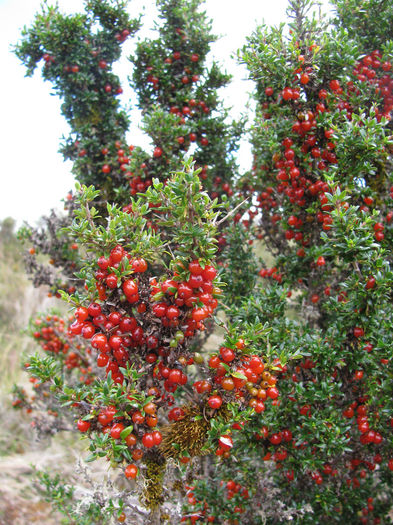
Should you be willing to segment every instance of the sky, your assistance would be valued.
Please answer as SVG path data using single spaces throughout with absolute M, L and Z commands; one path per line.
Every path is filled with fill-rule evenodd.
M 12 52 L 12 46 L 19 40 L 21 29 L 31 24 L 35 13 L 40 10 L 41 0 L 0 0 L 0 59 L 2 74 L 0 85 L 0 220 L 12 216 L 20 226 L 25 220 L 33 226 L 42 215 L 48 214 L 52 208 L 61 209 L 61 201 L 74 185 L 70 162 L 64 162 L 58 150 L 61 137 L 68 134 L 68 128 L 60 112 L 61 99 L 51 94 L 51 85 L 41 79 L 38 67 L 32 78 L 25 77 L 24 67 Z M 246 37 L 263 21 L 271 25 L 276 25 L 285 20 L 286 0 L 205 0 L 204 10 L 213 21 L 213 33 L 221 37 L 213 44 L 211 53 L 234 78 L 230 86 L 221 91 L 226 106 L 233 108 L 234 118 L 245 110 L 252 84 L 246 80 L 247 70 L 230 57 L 245 43 Z M 143 29 L 137 33 L 137 39 L 152 35 L 151 29 L 156 15 L 155 0 L 131 0 L 129 6 L 131 14 L 143 13 Z M 130 143 L 149 149 L 149 141 L 139 129 L 140 116 L 137 110 L 131 112 L 132 127 L 129 136 Z M 115 71 L 120 77 L 124 88 L 132 68 L 126 58 L 132 51 L 134 39 L 129 39 L 123 46 L 125 57 Z M 65 13 L 82 12 L 84 3 L 80 0 L 58 0 L 59 7 Z M 250 147 L 245 142 L 240 149 L 239 163 L 242 169 L 247 170 L 251 161 Z M 130 89 L 124 89 L 123 102 L 127 104 L 137 100 Z M 323 0 L 325 12 L 329 0 Z

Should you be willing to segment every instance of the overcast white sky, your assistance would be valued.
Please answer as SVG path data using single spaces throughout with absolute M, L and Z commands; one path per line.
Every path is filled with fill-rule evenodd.
M 51 85 L 42 81 L 38 69 L 32 78 L 24 78 L 24 68 L 11 51 L 11 46 L 18 41 L 21 28 L 31 23 L 35 14 L 40 8 L 41 0 L 0 0 L 0 61 L 2 72 L 0 86 L 0 181 L 0 220 L 12 215 L 20 225 L 24 219 L 33 224 L 40 216 L 49 212 L 51 208 L 61 208 L 61 200 L 75 184 L 70 173 L 70 163 L 64 163 L 61 155 L 57 152 L 61 136 L 68 133 L 66 124 L 60 113 L 60 99 L 50 95 Z M 212 46 L 212 53 L 236 79 L 223 94 L 226 106 L 233 107 L 236 115 L 242 112 L 247 102 L 247 93 L 252 87 L 245 82 L 246 72 L 229 56 L 243 45 L 246 38 L 263 19 L 270 24 L 277 24 L 285 20 L 286 0 L 206 0 L 205 9 L 209 17 L 213 19 L 213 33 L 223 36 Z M 155 12 L 155 0 L 131 0 L 129 7 L 131 13 L 136 15 L 144 10 L 144 29 L 137 34 L 142 38 L 146 36 L 148 28 L 152 28 Z M 132 119 L 135 125 L 130 134 L 130 142 L 148 148 L 148 143 L 137 127 L 138 113 L 133 113 Z M 82 11 L 84 4 L 82 0 L 57 0 L 64 13 Z M 126 88 L 126 76 L 131 72 L 125 59 L 117 72 L 123 80 L 122 85 Z M 250 160 L 248 147 L 243 147 L 240 161 L 244 169 L 248 168 Z M 133 45 L 131 41 L 125 44 L 125 55 L 130 54 Z M 129 96 L 131 91 L 125 89 L 125 94 Z M 329 0 L 323 0 L 326 7 Z

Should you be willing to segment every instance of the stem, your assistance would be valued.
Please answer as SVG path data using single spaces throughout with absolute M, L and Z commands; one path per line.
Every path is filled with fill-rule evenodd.
M 149 517 L 150 519 L 150 525 L 160 525 L 160 516 L 161 514 L 160 507 L 157 508 L 152 510 Z
M 249 197 L 248 197 L 245 199 L 240 203 L 225 216 L 219 221 L 216 224 L 216 220 L 218 216 L 217 214 L 214 220 L 213 219 L 213 224 L 217 226 L 218 226 L 225 221 L 237 211 L 243 204 L 249 200 Z

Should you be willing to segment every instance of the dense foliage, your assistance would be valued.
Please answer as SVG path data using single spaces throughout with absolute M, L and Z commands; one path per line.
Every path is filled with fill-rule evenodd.
M 244 122 L 232 122 L 216 91 L 231 79 L 214 62 L 207 68 L 206 59 L 213 37 L 198 0 L 159 0 L 158 38 L 138 42 L 133 57 L 133 84 L 146 132 L 152 140 L 152 153 L 126 142 L 127 118 L 116 97 L 121 91 L 118 78 L 111 73 L 111 64 L 119 58 L 121 43 L 135 32 L 139 23 L 129 18 L 123 1 L 86 1 L 86 14 L 64 17 L 57 8 L 45 8 L 30 29 L 26 29 L 16 51 L 30 74 L 43 58 L 43 74 L 64 100 L 63 113 L 73 130 L 61 151 L 75 162 L 76 192 L 69 195 L 66 216 L 48 218 L 46 231 L 24 228 L 20 235 L 30 247 L 28 258 L 37 284 L 45 282 L 72 307 L 69 320 L 51 312 L 31 321 L 30 331 L 43 350 L 25 364 L 34 385 L 34 397 L 15 386 L 15 406 L 32 410 L 37 431 L 45 434 L 77 429 L 87 441 L 88 461 L 104 458 L 128 480 L 125 490 L 114 490 L 113 497 L 98 499 L 83 511 L 85 523 L 101 523 L 111 516 L 128 523 L 335 523 L 390 523 L 393 472 L 392 293 L 392 181 L 393 42 L 390 38 L 392 9 L 388 2 L 335 0 L 334 20 L 320 19 L 312 0 L 289 0 L 288 25 L 258 27 L 239 54 L 255 84 L 255 118 L 250 130 L 254 164 L 248 172 L 240 174 L 235 155 Z M 61 492 L 62 510 L 74 520 L 79 508 L 73 491 L 48 474 L 39 474 L 49 500 Z M 48 254 L 57 273 L 35 259 Z M 260 261 L 261 252 L 274 264 Z

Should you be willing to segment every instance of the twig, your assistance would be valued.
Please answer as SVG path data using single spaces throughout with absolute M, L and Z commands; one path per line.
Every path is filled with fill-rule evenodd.
M 218 226 L 225 221 L 237 211 L 237 209 L 241 207 L 245 202 L 249 200 L 250 197 L 248 197 L 245 199 L 240 203 L 224 217 L 219 221 L 218 221 L 216 225 L 216 219 L 218 216 L 217 214 L 216 218 L 213 220 L 213 224 L 217 226 Z

